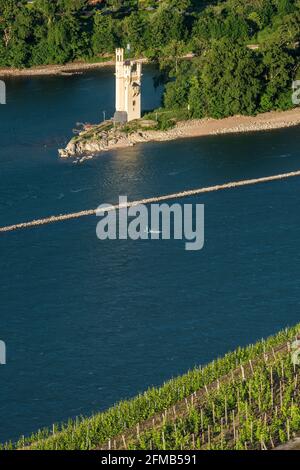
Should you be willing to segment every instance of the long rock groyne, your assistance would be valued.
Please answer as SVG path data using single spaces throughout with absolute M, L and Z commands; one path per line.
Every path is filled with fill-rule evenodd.
M 258 178 L 235 181 L 217 185 L 188 190 L 171 194 L 156 196 L 129 202 L 125 204 L 116 204 L 100 210 L 96 209 L 83 210 L 78 212 L 57 215 L 52 216 L 7 226 L 0 227 L 0 233 L 10 232 L 29 228 L 33 228 L 49 224 L 95 215 L 99 215 L 108 211 L 117 210 L 133 207 L 142 204 L 160 203 L 164 201 L 180 199 L 188 197 L 196 196 L 201 194 L 236 188 L 282 180 L 300 176 L 300 170 L 297 171 Z

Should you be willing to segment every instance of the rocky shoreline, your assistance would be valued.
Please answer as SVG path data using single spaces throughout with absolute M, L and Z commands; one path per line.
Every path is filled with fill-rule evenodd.
M 25 68 L 6 67 L 0 68 L 0 77 L 26 77 L 60 75 L 74 75 L 83 73 L 87 71 L 107 67 L 115 67 L 115 60 L 113 56 L 104 56 L 100 62 L 91 62 L 77 61 L 64 64 L 55 64 L 36 66 Z M 150 62 L 148 58 L 142 57 L 135 59 L 141 63 L 146 64 Z M 181 59 L 192 59 L 195 55 L 192 53 L 187 53 Z
M 184 138 L 246 132 L 253 132 L 277 129 L 300 125 L 300 107 L 282 112 L 271 112 L 262 114 L 255 116 L 235 116 L 219 120 L 213 119 L 209 119 L 182 121 L 177 123 L 174 128 L 164 131 L 144 128 L 146 123 L 142 120 L 136 122 L 133 128 L 128 130 L 128 126 L 122 127 L 114 127 L 113 122 L 109 121 L 95 126 L 90 126 L 71 139 L 65 149 L 60 149 L 59 154 L 61 158 L 92 156 L 102 152 L 116 149 L 129 147 L 139 143 L 143 143 L 153 141 L 167 141 Z
M 84 62 L 78 62 L 80 61 L 59 65 L 51 65 L 39 66 L 28 68 L 14 68 L 12 67 L 0 68 L 0 77 L 26 77 L 60 75 L 74 75 L 83 73 L 90 70 L 98 69 L 106 67 L 114 67 L 115 61 L 111 59 L 108 59 L 101 62 L 94 62 L 90 63 Z M 147 59 L 139 59 L 139 61 L 143 63 L 147 62 Z

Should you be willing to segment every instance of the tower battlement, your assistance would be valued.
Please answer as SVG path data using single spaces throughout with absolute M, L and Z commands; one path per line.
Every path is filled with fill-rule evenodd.
M 114 122 L 128 122 L 141 117 L 141 88 L 142 68 L 142 64 L 136 61 L 128 60 L 124 60 L 124 49 L 118 48 L 116 51 L 116 68 L 115 72 L 116 86 L 116 111 L 114 117 Z

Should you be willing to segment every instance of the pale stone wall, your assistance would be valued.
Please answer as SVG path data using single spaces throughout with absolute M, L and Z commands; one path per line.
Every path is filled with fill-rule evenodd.
M 116 80 L 115 78 L 116 84 L 116 111 L 124 111 L 124 103 L 125 98 L 124 93 L 125 89 L 124 72 L 124 50 L 122 49 L 116 49 L 116 70 L 115 74 Z
M 141 118 L 141 88 L 142 64 L 134 61 L 124 61 L 124 49 L 116 49 L 116 109 L 115 119 L 118 120 L 119 112 L 123 113 L 127 113 L 127 121 Z

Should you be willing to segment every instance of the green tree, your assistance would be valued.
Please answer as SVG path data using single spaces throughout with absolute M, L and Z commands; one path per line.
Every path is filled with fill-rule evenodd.
M 175 81 L 172 81 L 167 84 L 166 87 L 163 99 L 164 106 L 168 109 L 179 110 L 183 108 L 188 108 L 188 99 L 190 87 L 190 83 L 189 82 L 184 75 L 180 75 Z
M 94 19 L 93 31 L 92 42 L 92 46 L 94 54 L 102 54 L 106 52 L 112 52 L 115 44 L 115 40 L 113 32 L 113 22 L 111 16 L 107 15 L 104 15 L 100 12 L 96 12 Z
M 186 29 L 183 16 L 176 10 L 172 9 L 171 10 L 163 6 L 157 10 L 158 11 L 153 14 L 150 21 L 147 37 L 147 41 L 152 49 L 160 50 L 163 46 L 172 40 L 185 40 L 187 31 Z
M 172 8 L 176 9 L 180 12 L 184 12 L 188 10 L 192 5 L 192 1 L 190 0 L 167 0 L 166 4 L 168 8 Z
M 203 94 L 203 89 L 197 75 L 194 75 L 191 79 L 188 99 L 188 103 L 190 114 L 193 118 L 203 118 L 205 115 L 205 97 Z
M 133 12 L 132 14 L 126 17 L 123 21 L 123 45 L 125 46 L 129 43 L 132 51 L 136 54 L 141 54 L 144 50 L 146 46 L 146 41 L 145 34 L 148 26 L 146 21 L 144 15 L 139 12 Z
M 253 52 L 244 47 L 226 39 L 214 42 L 211 49 L 205 56 L 202 67 L 200 85 L 203 90 L 205 114 L 212 117 L 219 118 L 236 114 L 253 114 L 257 109 L 262 85 L 261 80 L 262 69 L 257 60 Z
M 183 56 L 185 52 L 185 45 L 183 41 L 171 40 L 166 46 L 162 48 L 159 57 L 159 63 L 161 71 L 167 71 L 168 76 L 172 77 L 177 75 L 179 67 L 179 63 Z
M 284 109 L 291 107 L 291 85 L 293 77 L 293 73 L 295 62 L 294 58 L 281 46 L 277 44 L 272 44 L 263 51 L 263 56 L 262 61 L 264 68 L 264 75 L 266 83 L 264 91 L 261 98 L 261 109 L 264 111 L 268 111 L 275 108 Z

